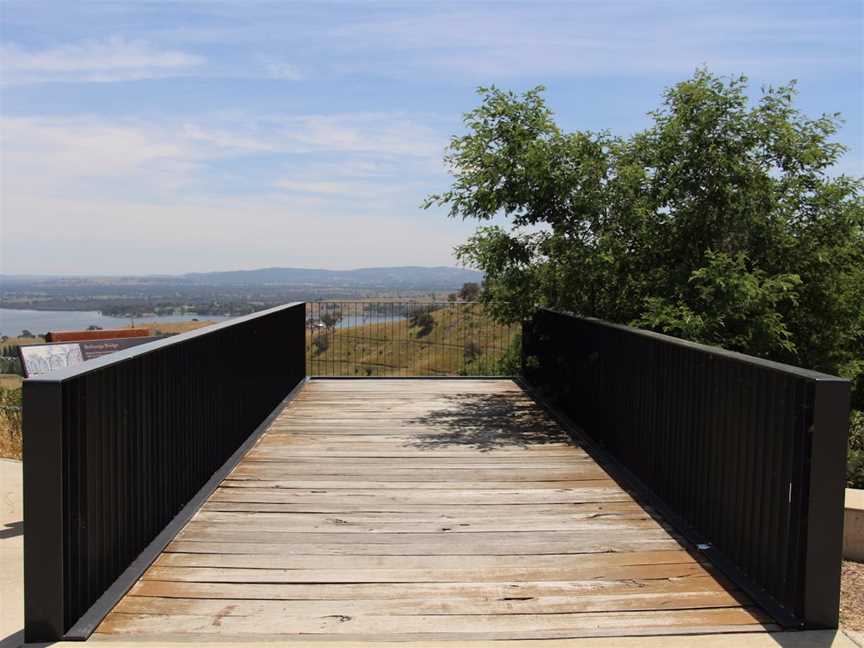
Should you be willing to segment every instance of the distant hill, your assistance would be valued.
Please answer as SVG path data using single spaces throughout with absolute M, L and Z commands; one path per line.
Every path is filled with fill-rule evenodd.
M 162 275 L 120 276 L 0 275 L 0 308 L 49 311 L 99 311 L 108 316 L 141 318 L 150 315 L 172 314 L 179 311 L 195 313 L 203 318 L 210 316 L 238 316 L 279 304 L 298 301 L 371 299 L 382 298 L 415 299 L 454 293 L 466 282 L 480 282 L 483 276 L 477 271 L 448 267 L 405 266 L 368 268 L 344 271 L 298 268 L 266 268 L 253 270 Z
M 481 282 L 482 274 L 472 270 L 449 267 L 402 266 L 398 267 L 381 267 L 339 271 L 322 269 L 282 268 L 276 267 L 242 271 L 232 271 L 184 274 L 178 277 L 201 285 L 218 286 L 259 286 L 266 285 L 297 286 L 314 286 L 392 289 L 414 289 L 447 290 L 456 288 L 467 282 Z
M 276 267 L 248 270 L 190 273 L 179 275 L 141 275 L 107 276 L 85 275 L 0 275 L 0 290 L 18 290 L 33 287 L 48 289 L 90 289 L 107 286 L 179 288 L 200 289 L 205 287 L 218 288 L 242 287 L 255 288 L 337 289 L 366 290 L 425 290 L 434 291 L 455 290 L 465 283 L 482 281 L 482 273 L 462 268 L 446 267 L 401 266 L 365 268 L 350 270 L 336 270 Z

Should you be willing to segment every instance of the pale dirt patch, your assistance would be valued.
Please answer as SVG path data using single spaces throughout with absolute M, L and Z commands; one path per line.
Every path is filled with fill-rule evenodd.
M 859 631 L 864 630 L 864 563 L 849 561 L 844 561 L 842 571 L 841 598 L 841 606 L 840 615 L 842 628 Z

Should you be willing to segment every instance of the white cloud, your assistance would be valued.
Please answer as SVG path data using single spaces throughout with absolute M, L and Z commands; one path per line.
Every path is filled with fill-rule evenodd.
M 7 194 L 30 190 L 46 192 L 55 195 L 75 195 L 134 189 L 140 196 L 149 193 L 163 195 L 197 182 L 201 165 L 207 162 L 271 149 L 265 142 L 184 123 L 162 123 L 129 119 L 110 120 L 97 117 L 1 117 L 0 122 L 0 187 Z
M 269 78 L 295 81 L 303 78 L 302 72 L 296 66 L 283 61 L 271 60 L 264 60 L 264 66 L 265 72 Z
M 412 218 L 398 212 L 380 210 L 374 214 L 337 214 L 311 201 L 295 197 L 273 197 L 187 200 L 168 204 L 153 204 L 145 201 L 88 199 L 68 200 L 21 193 L 13 198 L 3 198 L 5 212 L 15 216 L 4 218 L 0 272 L 41 273 L 166 273 L 274 266 L 294 266 L 347 268 L 374 265 L 453 265 L 452 248 L 466 239 L 470 225 L 442 217 Z
M 405 116 L 389 113 L 352 113 L 331 115 L 289 116 L 278 120 L 276 127 L 276 136 L 281 139 L 286 147 L 299 151 L 306 150 L 331 151 L 426 157 L 433 156 L 440 157 L 447 140 L 429 127 Z
M 305 161 L 290 168 L 273 184 L 283 195 L 313 197 L 330 206 L 334 211 L 349 205 L 352 212 L 373 213 L 377 210 L 397 210 L 401 208 L 414 212 L 425 194 L 429 192 L 436 176 L 443 178 L 443 165 L 430 170 L 426 159 L 407 156 L 387 157 L 348 154 L 347 158 L 327 162 Z
M 179 138 L 196 144 L 206 146 L 225 152 L 244 153 L 274 152 L 279 149 L 274 143 L 263 138 L 257 138 L 251 135 L 235 132 L 229 129 L 222 129 L 190 123 L 186 123 L 182 128 Z
M 14 44 L 6 44 L 0 47 L 0 75 L 5 83 L 27 83 L 53 81 L 74 81 L 103 82 L 152 78 L 182 75 L 206 62 L 201 56 L 177 50 L 159 49 L 143 40 L 128 40 L 121 37 L 113 37 L 102 40 L 87 40 L 40 50 L 28 50 Z
M 370 190 L 368 186 L 362 183 L 352 183 L 341 181 L 311 180 L 305 180 L 285 179 L 277 182 L 276 186 L 290 193 L 311 194 L 319 194 L 343 196 L 347 198 L 353 198 Z
M 343 74 L 359 74 L 380 60 L 369 53 L 389 51 L 387 72 L 411 78 L 421 70 L 426 73 L 484 80 L 530 77 L 544 79 L 575 76 L 687 74 L 703 63 L 721 72 L 774 72 L 785 69 L 812 70 L 831 65 L 849 68 L 859 65 L 860 48 L 835 37 L 846 25 L 843 19 L 815 14 L 807 17 L 786 15 L 779 9 L 783 4 L 760 3 L 731 10 L 717 3 L 600 2 L 516 4 L 464 4 L 446 9 L 429 4 L 424 11 L 392 12 L 383 18 L 338 25 L 329 34 L 335 50 L 348 55 L 339 62 Z
M 193 175 L 205 163 L 264 154 L 289 158 L 300 171 L 304 182 L 350 176 L 356 178 L 390 175 L 411 167 L 427 172 L 433 159 L 439 159 L 446 139 L 430 128 L 399 115 L 359 114 L 253 117 L 238 115 L 231 118 L 203 118 L 195 122 L 172 120 L 161 121 L 90 116 L 80 117 L 0 117 L 0 173 L 5 190 L 13 192 L 23 186 L 37 186 L 54 191 L 76 190 L 76 183 L 88 179 L 127 179 L 143 187 L 178 187 L 185 182 L 199 181 Z M 338 165 L 322 163 L 321 156 L 338 155 Z M 279 165 L 269 165 L 277 173 Z M 322 183 L 315 192 L 322 192 Z
M 276 182 L 275 186 L 287 195 L 322 196 L 322 203 L 334 205 L 343 201 L 352 205 L 352 211 L 364 211 L 371 212 L 386 207 L 396 207 L 400 204 L 410 203 L 413 208 L 419 204 L 419 199 L 413 200 L 404 198 L 422 195 L 424 188 L 420 182 L 408 182 L 403 178 L 394 177 L 387 179 L 372 181 L 368 179 L 351 180 L 338 177 L 334 178 L 302 176 L 298 177 L 287 177 Z
M 433 181 L 443 178 L 442 170 L 429 174 L 430 158 L 445 142 L 429 127 L 399 115 L 360 113 L 295 117 L 209 116 L 193 121 L 94 117 L 0 117 L 0 209 L 2 213 L 3 269 L 7 272 L 162 272 L 277 264 L 341 266 L 416 262 L 434 264 L 452 263 L 451 249 L 468 234 L 465 225 L 419 212 L 418 205 Z

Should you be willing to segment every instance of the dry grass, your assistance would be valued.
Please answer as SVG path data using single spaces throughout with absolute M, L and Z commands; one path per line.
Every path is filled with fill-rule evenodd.
M 4 458 L 21 459 L 22 455 L 21 416 L 21 376 L 2 375 L 0 379 L 4 379 L 0 387 L 0 457 Z
M 13 390 L 21 388 L 23 381 L 23 377 L 15 374 L 0 374 L 0 389 Z
M 212 320 L 202 320 L 198 321 L 162 322 L 146 322 L 136 323 L 134 327 L 130 326 L 122 328 L 146 328 L 150 330 L 150 335 L 169 334 L 173 334 L 180 333 L 204 327 L 216 323 Z M 0 343 L 0 348 L 31 344 L 43 343 L 46 341 L 41 337 L 23 337 L 13 336 L 8 338 L 5 342 Z
M 842 571 L 840 620 L 841 626 L 847 629 L 859 631 L 864 631 L 864 563 L 849 561 L 844 561 Z
M 20 426 L 11 426 L 7 424 L 5 420 L 0 420 L 0 458 L 22 460 L 22 443 L 20 430 Z
M 43 343 L 46 341 L 41 337 L 28 337 L 12 336 L 0 343 L 0 348 L 13 347 L 21 345 Z
M 432 313 L 435 323 L 431 331 L 424 336 L 417 327 L 412 327 L 407 320 L 395 320 L 327 331 L 307 331 L 307 374 L 313 375 L 378 376 L 422 376 L 499 373 L 498 361 L 504 356 L 518 332 L 518 327 L 498 324 L 486 315 L 481 305 L 455 309 L 443 308 Z M 315 342 L 319 338 L 326 338 L 326 349 L 319 352 Z

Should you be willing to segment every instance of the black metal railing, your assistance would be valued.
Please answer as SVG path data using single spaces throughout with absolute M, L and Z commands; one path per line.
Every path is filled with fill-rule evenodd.
M 307 373 L 311 376 L 451 376 L 508 375 L 518 371 L 520 326 L 500 324 L 493 319 L 484 304 L 473 302 L 338 301 L 307 302 Z
M 79 366 L 25 380 L 23 391 L 24 413 L 25 628 L 27 641 L 54 640 L 68 634 L 133 564 L 200 490 L 305 376 L 303 303 L 271 309 L 89 361 Z
M 711 557 L 785 626 L 837 627 L 842 536 L 844 475 L 849 406 L 849 383 L 843 379 L 601 321 L 541 309 L 523 328 L 523 363 L 526 380 L 560 407 L 616 465 L 635 478 Z

